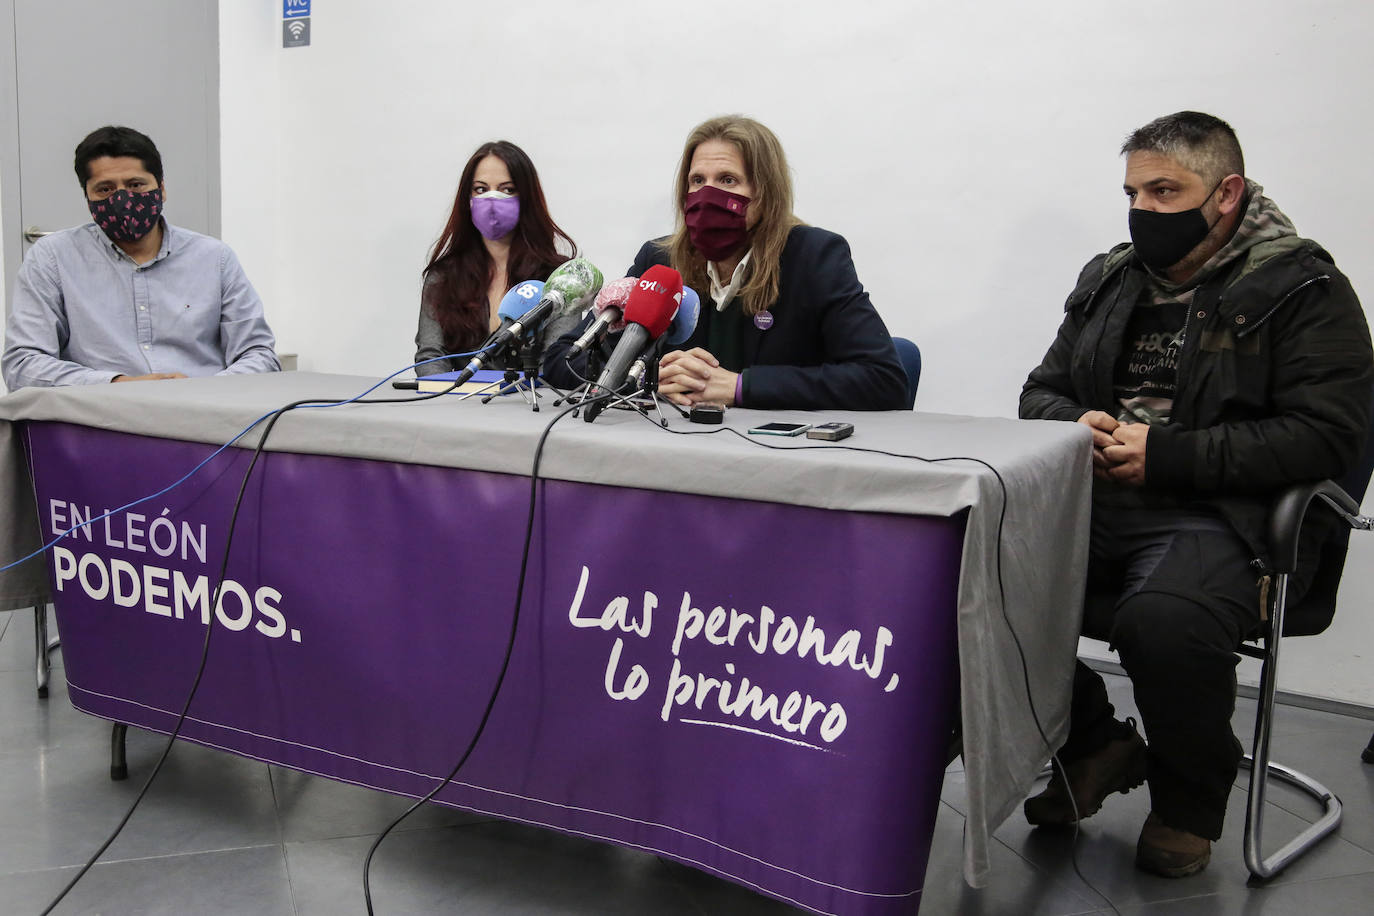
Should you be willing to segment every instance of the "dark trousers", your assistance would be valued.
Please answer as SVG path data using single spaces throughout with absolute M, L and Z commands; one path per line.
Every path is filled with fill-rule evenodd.
M 1256 631 L 1260 620 L 1259 572 L 1251 566 L 1252 553 L 1230 526 L 1217 515 L 1186 510 L 1127 509 L 1095 505 L 1092 521 L 1085 634 L 1110 641 L 1131 680 L 1148 745 L 1147 772 L 1153 810 L 1166 825 L 1214 840 L 1220 836 L 1228 798 L 1243 751 L 1230 726 L 1236 695 L 1236 646 Z M 1065 764 L 1089 754 L 1122 733 L 1126 726 L 1116 721 L 1102 677 L 1078 661 L 1073 686 L 1070 735 L 1060 755 Z M 1298 599 L 1307 577 L 1290 578 L 1290 600 Z

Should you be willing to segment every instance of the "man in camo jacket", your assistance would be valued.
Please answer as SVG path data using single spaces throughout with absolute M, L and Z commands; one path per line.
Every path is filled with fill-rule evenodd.
M 1229 124 L 1209 114 L 1181 112 L 1158 119 L 1130 134 L 1123 146 L 1131 241 L 1095 258 L 1082 271 L 1055 341 L 1022 389 L 1021 417 L 1078 422 L 1092 429 L 1094 485 L 1089 571 L 1089 592 L 1109 589 L 1117 596 L 1110 617 L 1091 626 L 1110 638 L 1132 683 L 1149 746 L 1130 721 L 1117 721 L 1101 677 L 1078 661 L 1069 734 L 1049 788 L 1025 803 L 1025 815 L 1035 826 L 1063 826 L 1095 812 L 1107 796 L 1148 782 L 1152 809 L 1137 842 L 1136 865 L 1169 878 L 1193 874 L 1208 864 L 1211 841 L 1221 835 L 1227 800 L 1243 752 L 1229 726 L 1234 707 L 1236 646 L 1259 627 L 1267 555 L 1265 528 L 1271 494 L 1288 483 L 1342 476 L 1359 460 L 1370 418 L 1374 371 L 1368 324 L 1352 287 L 1320 245 L 1297 236 L 1291 222 L 1245 173 L 1240 146 Z M 1321 543 L 1336 527 L 1318 523 L 1306 543 L 1288 594 L 1295 601 L 1309 582 Z

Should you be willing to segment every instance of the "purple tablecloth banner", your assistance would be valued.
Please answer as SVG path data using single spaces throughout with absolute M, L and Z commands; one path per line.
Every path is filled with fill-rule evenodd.
M 563 481 L 541 481 L 524 600 L 509 673 L 485 735 L 440 802 L 664 855 L 821 914 L 910 914 L 918 907 L 958 695 L 955 610 L 964 519 L 852 512 Z M 186 740 L 343 781 L 415 797 L 430 791 L 453 766 L 473 733 L 500 666 L 510 630 L 531 484 L 517 475 L 317 455 L 265 453 L 246 491 L 218 608 L 210 608 L 235 495 L 250 455 L 231 449 L 166 497 L 83 527 L 61 541 L 48 558 L 72 702 L 90 714 L 160 731 L 170 731 L 194 676 L 209 618 L 215 619 L 206 673 L 181 734 Z M 35 421 L 26 425 L 40 521 L 48 536 L 159 488 L 212 452 L 211 446 Z

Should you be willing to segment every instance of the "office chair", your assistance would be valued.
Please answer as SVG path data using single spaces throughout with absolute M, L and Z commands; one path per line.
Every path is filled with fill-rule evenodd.
M 1342 819 L 1342 804 L 1335 794 L 1313 778 L 1269 759 L 1281 636 L 1317 635 L 1328 628 L 1335 612 L 1337 592 L 1351 529 L 1371 530 L 1374 520 L 1358 514 L 1374 466 L 1374 427 L 1372 423 L 1359 464 L 1339 482 L 1330 480 L 1294 485 L 1281 491 L 1271 505 L 1268 536 L 1273 580 L 1268 618 L 1254 638 L 1238 647 L 1237 653 L 1262 660 L 1252 752 L 1240 764 L 1251 771 L 1243 848 L 1246 865 L 1255 880 L 1271 879 L 1334 830 Z M 1262 851 L 1265 799 L 1270 778 L 1283 782 L 1310 796 L 1322 806 L 1324 814 L 1274 854 L 1266 858 Z M 1346 523 L 1323 547 L 1308 592 L 1290 607 L 1287 601 L 1288 578 L 1296 568 L 1301 525 L 1309 510 L 1334 512 Z M 1106 642 L 1118 595 L 1113 591 L 1090 591 L 1085 595 L 1083 635 Z
M 1244 842 L 1245 861 L 1253 878 L 1271 879 L 1337 827 L 1342 817 L 1341 801 L 1331 791 L 1304 774 L 1270 761 L 1269 754 L 1281 636 L 1315 635 L 1327 629 L 1334 615 L 1338 588 L 1351 529 L 1372 530 L 1374 519 L 1360 515 L 1360 506 L 1374 467 L 1374 430 L 1372 426 L 1359 465 L 1338 482 L 1329 480 L 1291 486 L 1281 493 L 1271 509 L 1269 537 L 1271 559 L 1275 579 L 1269 619 L 1263 623 L 1258 646 L 1243 644 L 1239 652 L 1262 661 L 1260 687 L 1252 753 L 1241 762 L 1251 773 Z M 1322 805 L 1324 814 L 1275 853 L 1265 858 L 1262 846 L 1264 802 L 1270 776 L 1301 790 Z M 1346 524 L 1323 548 L 1308 592 L 1290 608 L 1287 604 L 1288 576 L 1295 570 L 1303 520 L 1310 509 L 1335 512 Z
M 894 336 L 892 339 L 898 355 L 908 379 L 908 392 L 906 409 L 914 409 L 914 402 L 919 384 L 922 363 L 920 349 L 914 342 L 908 339 Z
M 61 645 L 58 636 L 48 637 L 47 603 L 39 603 L 34 607 L 35 621 L 35 640 L 37 693 L 40 698 L 47 698 L 49 694 L 48 686 L 51 666 L 50 661 L 50 653 Z

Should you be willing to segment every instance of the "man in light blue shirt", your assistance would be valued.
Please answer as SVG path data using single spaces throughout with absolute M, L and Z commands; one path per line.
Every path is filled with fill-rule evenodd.
M 170 225 L 161 215 L 165 194 L 161 157 L 149 137 L 127 127 L 100 127 L 76 148 L 75 167 L 94 221 L 38 239 L 24 259 L 16 279 L 0 367 L 7 387 L 52 386 L 278 371 L 274 337 L 264 318 L 262 303 L 230 248 L 219 240 Z

